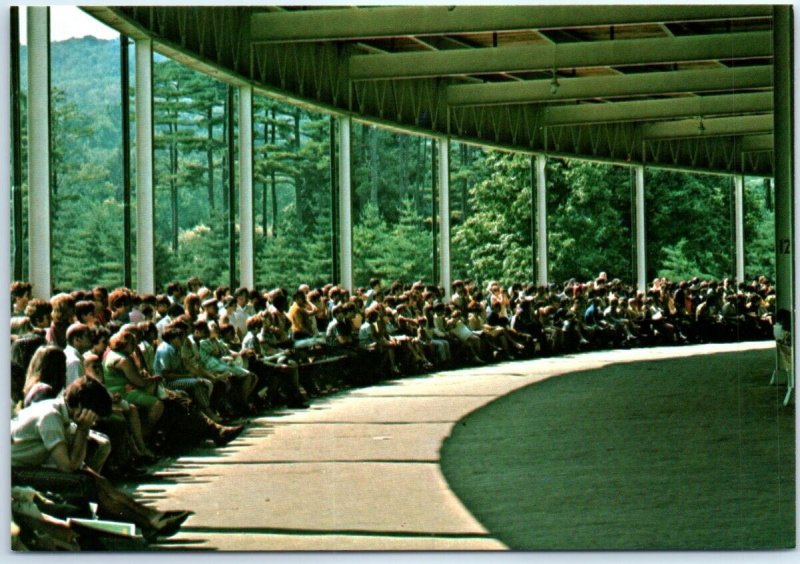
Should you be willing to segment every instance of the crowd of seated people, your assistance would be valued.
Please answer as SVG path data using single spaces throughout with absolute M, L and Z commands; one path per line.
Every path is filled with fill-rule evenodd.
M 248 417 L 272 408 L 306 409 L 313 398 L 338 389 L 374 383 L 384 378 L 513 359 L 555 355 L 595 349 L 766 339 L 772 338 L 775 297 L 773 284 L 763 275 L 750 283 L 694 279 L 676 282 L 659 278 L 642 292 L 601 272 L 595 279 L 542 287 L 517 283 L 505 287 L 495 280 L 482 287 L 472 280 L 455 280 L 448 299 L 442 287 L 395 282 L 385 288 L 378 277 L 352 292 L 332 284 L 317 288 L 255 290 L 220 286 L 212 290 L 197 278 L 168 284 L 163 295 L 140 294 L 126 288 L 59 291 L 49 300 L 33 299 L 30 283 L 14 282 L 11 287 L 12 482 L 18 486 L 45 487 L 61 474 L 82 473 L 80 491 L 99 499 L 106 514 L 135 521 L 148 541 L 174 534 L 190 512 L 158 512 L 139 508 L 135 501 L 116 491 L 108 480 L 144 476 L 158 459 L 201 444 L 227 445 L 241 433 Z M 31 438 L 40 419 L 55 418 L 59 431 Z

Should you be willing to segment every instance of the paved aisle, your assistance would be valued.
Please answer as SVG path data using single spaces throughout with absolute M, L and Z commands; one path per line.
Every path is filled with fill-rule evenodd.
M 208 450 L 209 456 L 185 456 L 157 476 L 158 481 L 138 487 L 138 494 L 164 508 L 189 508 L 195 511 L 180 534 L 161 545 L 166 549 L 231 550 L 501 550 L 507 548 L 488 534 L 448 488 L 438 465 L 440 446 L 454 424 L 470 412 L 518 388 L 552 376 L 624 362 L 773 347 L 771 342 L 602 352 L 510 363 L 392 381 L 384 384 L 314 401 L 310 410 L 277 412 L 253 420 L 244 434 L 225 449 Z

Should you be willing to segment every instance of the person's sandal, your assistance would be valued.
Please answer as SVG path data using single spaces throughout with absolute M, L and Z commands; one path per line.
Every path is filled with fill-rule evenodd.
M 160 520 L 160 526 L 156 527 L 151 525 L 142 529 L 142 535 L 146 542 L 151 544 L 157 542 L 159 537 L 167 538 L 176 534 L 180 529 L 182 525 L 194 512 L 192 511 L 164 511 Z
M 218 435 L 213 439 L 215 444 L 218 446 L 224 446 L 228 444 L 241 434 L 244 429 L 244 425 L 237 425 L 239 426 L 227 427 L 222 427 L 219 431 Z

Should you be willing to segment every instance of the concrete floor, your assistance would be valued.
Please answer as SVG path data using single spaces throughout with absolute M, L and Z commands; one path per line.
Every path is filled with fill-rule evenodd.
M 610 351 L 500 364 L 401 379 L 314 400 L 310 409 L 302 411 L 280 410 L 252 420 L 243 435 L 225 448 L 197 451 L 181 458 L 135 490 L 138 497 L 163 509 L 183 508 L 196 511 L 179 534 L 156 547 L 164 550 L 259 551 L 312 551 L 435 550 L 458 551 L 503 550 L 507 547 L 492 537 L 452 493 L 439 468 L 439 449 L 455 424 L 467 414 L 516 389 L 547 378 L 619 362 L 629 362 L 775 347 L 771 342 Z

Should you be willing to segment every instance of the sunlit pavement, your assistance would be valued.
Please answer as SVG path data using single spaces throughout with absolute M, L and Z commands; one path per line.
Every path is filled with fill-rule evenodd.
M 758 342 L 608 351 L 499 364 L 390 381 L 377 386 L 352 390 L 312 401 L 311 409 L 302 411 L 280 410 L 252 420 L 247 430 L 225 449 L 208 449 L 208 456 L 184 456 L 137 489 L 137 495 L 163 509 L 182 508 L 196 511 L 179 534 L 157 547 L 168 550 L 306 551 L 397 550 L 502 550 L 507 548 L 491 536 L 452 493 L 439 468 L 439 449 L 453 426 L 467 414 L 516 389 L 547 378 L 615 363 L 684 357 L 712 353 L 774 348 L 772 342 Z

